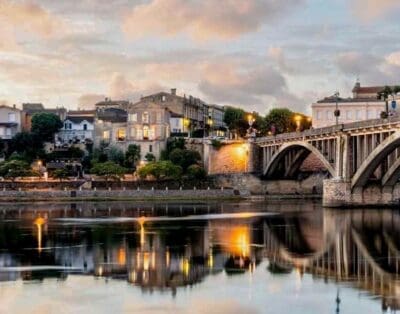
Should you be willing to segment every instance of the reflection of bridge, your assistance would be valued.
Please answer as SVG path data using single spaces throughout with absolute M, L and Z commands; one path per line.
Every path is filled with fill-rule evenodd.
M 321 277 L 342 281 L 347 281 L 362 289 L 383 297 L 383 307 L 389 306 L 393 309 L 400 309 L 400 297 L 399 293 L 400 285 L 400 252 L 398 246 L 400 234 L 397 226 L 400 222 L 400 216 L 391 212 L 370 212 L 337 213 L 326 211 L 319 226 L 303 217 L 275 218 L 268 219 L 264 225 L 265 252 L 272 263 L 279 265 L 281 270 L 293 267 L 301 273 L 308 272 Z
M 261 149 L 259 167 L 266 179 L 293 179 L 306 157 L 311 154 L 315 156 L 323 164 L 327 171 L 334 180 L 326 181 L 324 185 L 324 205 L 369 204 L 375 204 L 398 201 L 396 184 L 400 176 L 400 116 L 387 119 L 370 120 L 317 129 L 307 130 L 302 132 L 283 134 L 255 139 L 253 143 Z M 255 165 L 251 170 L 257 170 Z

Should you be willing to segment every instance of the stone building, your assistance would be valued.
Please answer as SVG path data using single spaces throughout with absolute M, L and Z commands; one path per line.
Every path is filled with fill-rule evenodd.
M 98 147 L 102 143 L 116 146 L 124 150 L 126 141 L 127 114 L 125 110 L 118 108 L 103 108 L 96 110 L 94 132 L 94 145 Z
M 214 136 L 220 136 L 224 137 L 225 136 L 227 132 L 227 128 L 225 123 L 224 122 L 224 114 L 225 112 L 224 107 L 215 104 L 212 104 L 208 105 L 208 118 L 207 123 L 209 126 L 209 135 Z
M 340 114 L 338 121 L 339 124 L 345 123 L 349 123 L 362 120 L 375 119 L 380 117 L 381 112 L 386 110 L 386 106 L 384 101 L 377 98 L 377 94 L 384 89 L 384 86 L 372 86 L 364 87 L 357 81 L 352 91 L 354 97 L 344 98 L 333 96 L 327 97 L 312 104 L 312 124 L 314 128 L 324 127 L 336 124 L 336 118 L 334 114 L 336 107 L 336 101 L 337 101 Z M 395 98 L 399 98 L 397 95 Z
M 62 107 L 50 108 L 45 108 L 42 103 L 23 103 L 22 105 L 21 118 L 21 122 L 22 130 L 28 132 L 31 130 L 31 124 L 32 116 L 37 113 L 41 113 L 45 112 L 48 113 L 52 113 L 56 115 L 60 118 L 61 121 L 64 121 L 66 117 L 67 113 L 66 109 Z
M 4 140 L 8 140 L 12 138 L 15 134 L 21 131 L 21 110 L 17 109 L 15 105 L 12 107 L 4 105 L 0 105 L 0 138 Z
M 77 111 L 69 111 L 64 122 L 63 126 L 60 130 L 56 135 L 56 145 L 82 144 L 93 143 L 94 137 L 94 120 L 95 110 L 79 110 Z

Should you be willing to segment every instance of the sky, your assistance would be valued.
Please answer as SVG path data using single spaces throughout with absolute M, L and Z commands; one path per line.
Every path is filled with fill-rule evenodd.
M 338 90 L 344 98 L 349 96 L 357 79 L 364 85 L 400 84 L 400 29 L 399 25 L 400 1 L 396 0 L 70 0 L 45 0 L 17 1 L 0 0 L 0 104 L 20 104 L 24 102 L 41 102 L 48 107 L 62 106 L 72 109 L 89 109 L 98 101 L 106 97 L 136 101 L 143 95 L 176 88 L 179 95 L 192 95 L 210 103 L 239 106 L 250 111 L 254 110 L 264 114 L 274 107 L 288 107 L 293 110 L 309 113 L 311 103 Z

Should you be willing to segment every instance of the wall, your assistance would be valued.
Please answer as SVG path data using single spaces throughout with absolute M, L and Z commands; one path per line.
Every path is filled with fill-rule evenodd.
M 218 149 L 215 148 L 209 143 L 205 145 L 205 166 L 209 174 L 243 173 L 247 171 L 249 158 L 249 147 L 248 143 L 244 142 L 233 142 L 235 143 L 224 144 Z
M 251 174 L 227 174 L 225 175 L 218 175 L 212 176 L 216 186 L 237 189 L 243 194 L 247 191 L 251 194 L 258 195 L 263 195 L 267 194 L 272 195 L 314 195 L 322 194 L 323 180 L 325 176 L 318 174 L 312 175 L 302 181 L 292 180 L 277 180 L 271 181 L 261 180 L 258 176 Z

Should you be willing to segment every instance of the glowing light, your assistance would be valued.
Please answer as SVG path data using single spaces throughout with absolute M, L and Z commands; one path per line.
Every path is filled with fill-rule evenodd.
M 213 251 L 211 247 L 210 250 L 208 258 L 207 264 L 209 268 L 213 268 L 214 263 L 213 256 Z
M 170 253 L 168 249 L 166 252 L 166 266 L 169 267 L 170 263 Z
M 145 243 L 145 231 L 144 227 L 145 217 L 143 217 L 143 216 L 139 218 L 140 230 L 140 243 L 142 247 Z
M 118 251 L 118 261 L 119 265 L 125 265 L 126 263 L 126 252 L 125 248 L 120 248 Z
M 250 250 L 250 231 L 248 227 L 244 226 L 240 226 L 232 228 L 232 230 L 228 235 L 228 249 L 231 254 L 238 256 L 246 257 L 249 256 Z
M 190 264 L 188 259 L 187 258 L 183 258 L 180 264 L 181 267 L 180 267 L 182 271 L 185 276 L 188 276 L 190 269 Z
M 150 263 L 150 253 L 147 252 L 143 254 L 143 269 L 147 271 L 149 269 Z
M 42 250 L 42 225 L 46 223 L 46 221 L 44 218 L 40 217 L 39 217 L 34 220 L 34 224 L 37 228 L 38 233 L 37 234 L 38 252 L 40 253 Z

